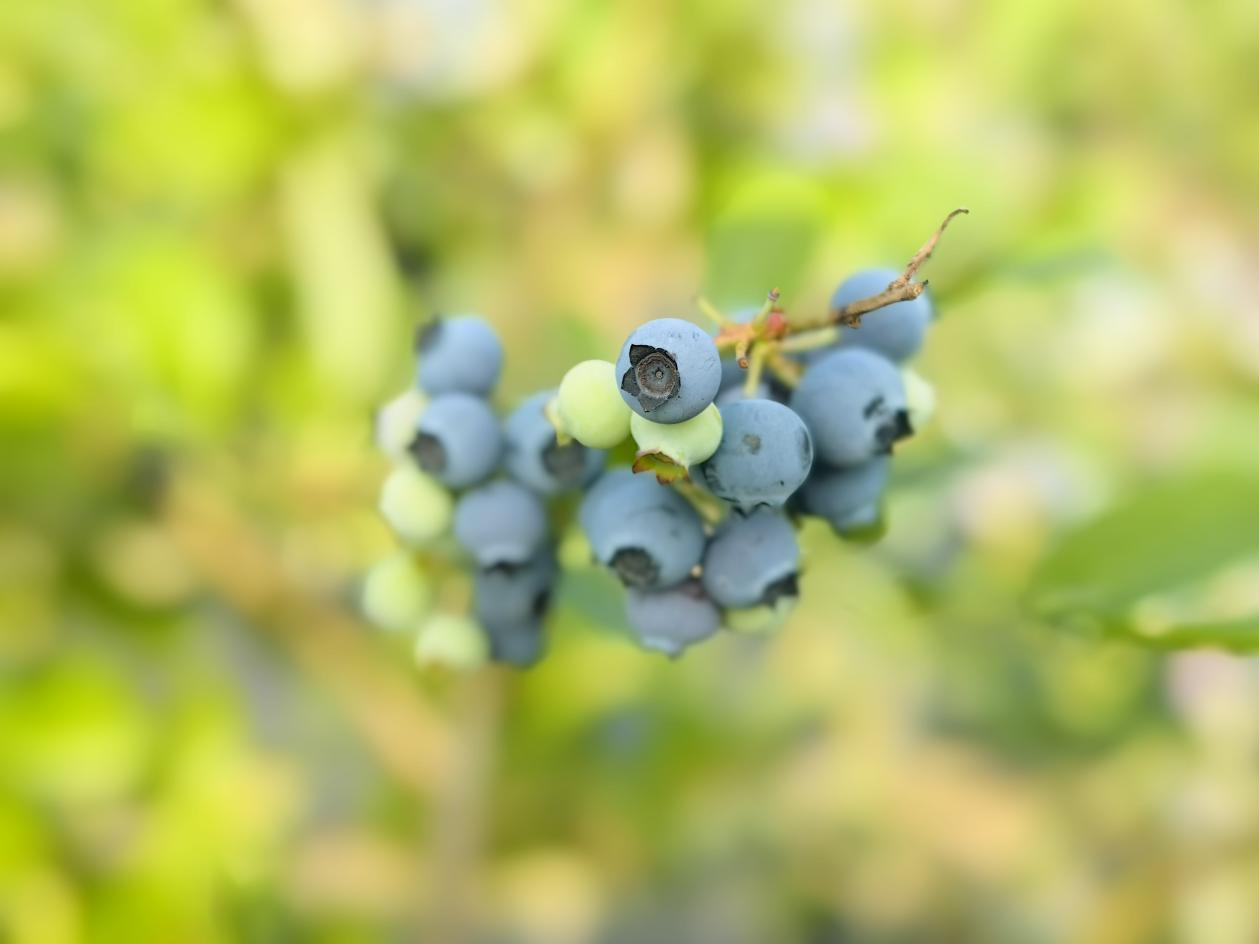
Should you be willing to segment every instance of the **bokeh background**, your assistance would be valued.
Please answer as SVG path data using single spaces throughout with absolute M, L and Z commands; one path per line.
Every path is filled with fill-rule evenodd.
M 251 941 L 740 942 L 935 941 L 1259 941 L 1259 666 L 1243 654 L 1259 642 L 1259 12 L 1253 0 L 1066 2 L 647 0 L 5 0 L 0 18 L 0 941 L 22 944 Z M 927 268 L 941 315 L 919 365 L 941 398 L 936 424 L 900 452 L 884 542 L 852 547 L 811 528 L 802 607 L 776 638 L 720 638 L 674 664 L 631 647 L 606 584 L 578 569 L 565 585 L 548 660 L 532 673 L 420 673 L 402 643 L 375 635 L 353 615 L 355 577 L 392 546 L 373 504 L 387 464 L 371 450 L 371 410 L 409 382 L 412 325 L 432 310 L 486 312 L 509 344 L 503 403 L 551 384 L 579 357 L 610 357 L 632 325 L 657 314 L 693 315 L 696 292 L 736 306 L 780 285 L 787 310 L 816 310 L 852 268 L 906 260 L 947 210 L 968 205 Z

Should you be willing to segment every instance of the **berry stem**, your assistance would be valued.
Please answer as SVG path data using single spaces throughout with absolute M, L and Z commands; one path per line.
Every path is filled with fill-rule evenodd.
M 782 355 L 780 348 L 769 351 L 766 361 L 767 366 L 779 382 L 790 389 L 794 389 L 799 383 L 804 367 L 799 363 Z
M 721 500 L 687 480 L 676 480 L 670 484 L 676 491 L 689 501 L 706 524 L 715 525 L 725 517 L 725 509 Z
M 559 416 L 557 405 L 558 397 L 551 397 L 542 410 L 545 417 L 555 430 L 556 441 L 559 446 L 566 446 L 573 441 L 572 437 L 565 428 Z
M 808 351 L 828 346 L 839 340 L 840 332 L 838 326 L 833 326 L 809 331 L 799 332 L 783 339 L 777 346 L 777 350 L 783 353 L 796 353 Z
M 755 346 L 751 353 L 744 383 L 743 391 L 745 396 L 749 398 L 755 397 L 768 356 L 771 352 L 773 342 L 767 342 Z
M 702 314 L 712 322 L 717 328 L 724 328 L 731 324 L 730 319 L 721 312 L 713 303 L 703 296 L 698 296 L 695 300 L 697 306 Z
M 745 324 L 735 324 L 704 298 L 696 299 L 701 311 L 718 325 L 720 329 L 715 339 L 718 350 L 723 354 L 733 352 L 740 366 L 750 372 L 745 390 L 754 391 L 762 369 L 766 366 L 785 383 L 792 386 L 800 373 L 789 365 L 782 353 L 812 350 L 833 343 L 838 337 L 838 326 L 856 327 L 864 315 L 892 304 L 917 298 L 927 288 L 927 283 L 913 281 L 919 269 L 931 256 L 944 232 L 955 217 L 970 212 L 965 207 L 950 212 L 909 261 L 902 273 L 881 292 L 828 311 L 823 317 L 788 321 L 777 306 L 779 295 L 778 288 L 770 292 L 763 307 L 751 321 Z M 758 352 L 765 352 L 751 377 Z

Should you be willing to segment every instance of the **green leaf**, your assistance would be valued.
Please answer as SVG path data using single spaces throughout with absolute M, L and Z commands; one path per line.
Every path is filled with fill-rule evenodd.
M 1144 631 L 1134 625 L 1124 625 L 1115 635 L 1156 649 L 1175 650 L 1207 647 L 1218 648 L 1240 653 L 1259 652 L 1259 613 L 1252 616 L 1228 620 L 1196 622 L 1174 625 L 1156 632 Z
M 1041 615 L 1054 621 L 1090 623 L 1111 635 L 1166 649 L 1211 645 L 1237 650 L 1259 650 L 1259 614 L 1222 618 L 1217 614 L 1190 615 L 1153 628 L 1135 615 L 1141 601 L 1201 584 L 1239 561 L 1254 557 L 1259 549 L 1259 477 L 1240 470 L 1217 470 L 1192 473 L 1145 488 L 1087 523 L 1065 534 L 1042 564 L 1030 585 L 1030 602 Z

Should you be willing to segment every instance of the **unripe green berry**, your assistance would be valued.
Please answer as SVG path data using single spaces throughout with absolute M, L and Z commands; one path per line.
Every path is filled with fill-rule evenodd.
M 902 367 L 901 373 L 906 395 L 906 403 L 911 425 L 916 432 L 921 431 L 932 419 L 936 410 L 937 400 L 934 386 L 915 370 L 908 367 Z
M 658 453 L 668 457 L 677 465 L 686 468 L 704 462 L 716 451 L 721 441 L 723 425 L 721 415 L 715 404 L 711 404 L 689 420 L 671 424 L 659 424 L 636 414 L 631 414 L 630 431 L 641 452 Z
M 452 497 L 441 484 L 407 462 L 394 468 L 383 484 L 378 507 L 382 515 L 401 541 L 411 546 L 423 546 L 448 531 L 453 513 Z
M 622 398 L 616 383 L 614 365 L 606 361 L 588 360 L 577 364 L 566 373 L 560 384 L 557 395 L 556 410 L 565 433 L 589 448 L 609 449 L 617 445 L 628 436 L 631 412 Z
M 458 671 L 472 671 L 484 665 L 489 655 L 488 641 L 481 627 L 470 617 L 446 613 L 437 613 L 428 618 L 420 627 L 415 644 L 415 659 L 420 666 L 440 666 Z
M 380 561 L 368 572 L 364 580 L 361 603 L 365 616 L 382 630 L 399 631 L 414 628 L 427 613 L 432 601 L 432 593 L 427 580 L 408 553 L 399 552 Z

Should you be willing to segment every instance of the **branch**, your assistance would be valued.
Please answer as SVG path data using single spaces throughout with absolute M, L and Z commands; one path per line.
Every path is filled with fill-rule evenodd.
M 955 217 L 970 212 L 965 208 L 958 208 L 949 213 L 937 229 L 910 260 L 902 274 L 892 281 L 885 290 L 872 296 L 852 302 L 838 309 L 832 308 L 825 323 L 855 327 L 860 324 L 863 315 L 888 305 L 917 298 L 925 289 L 928 283 L 912 281 L 918 270 L 931 256 L 944 231 Z M 802 325 L 795 328 L 807 327 Z

